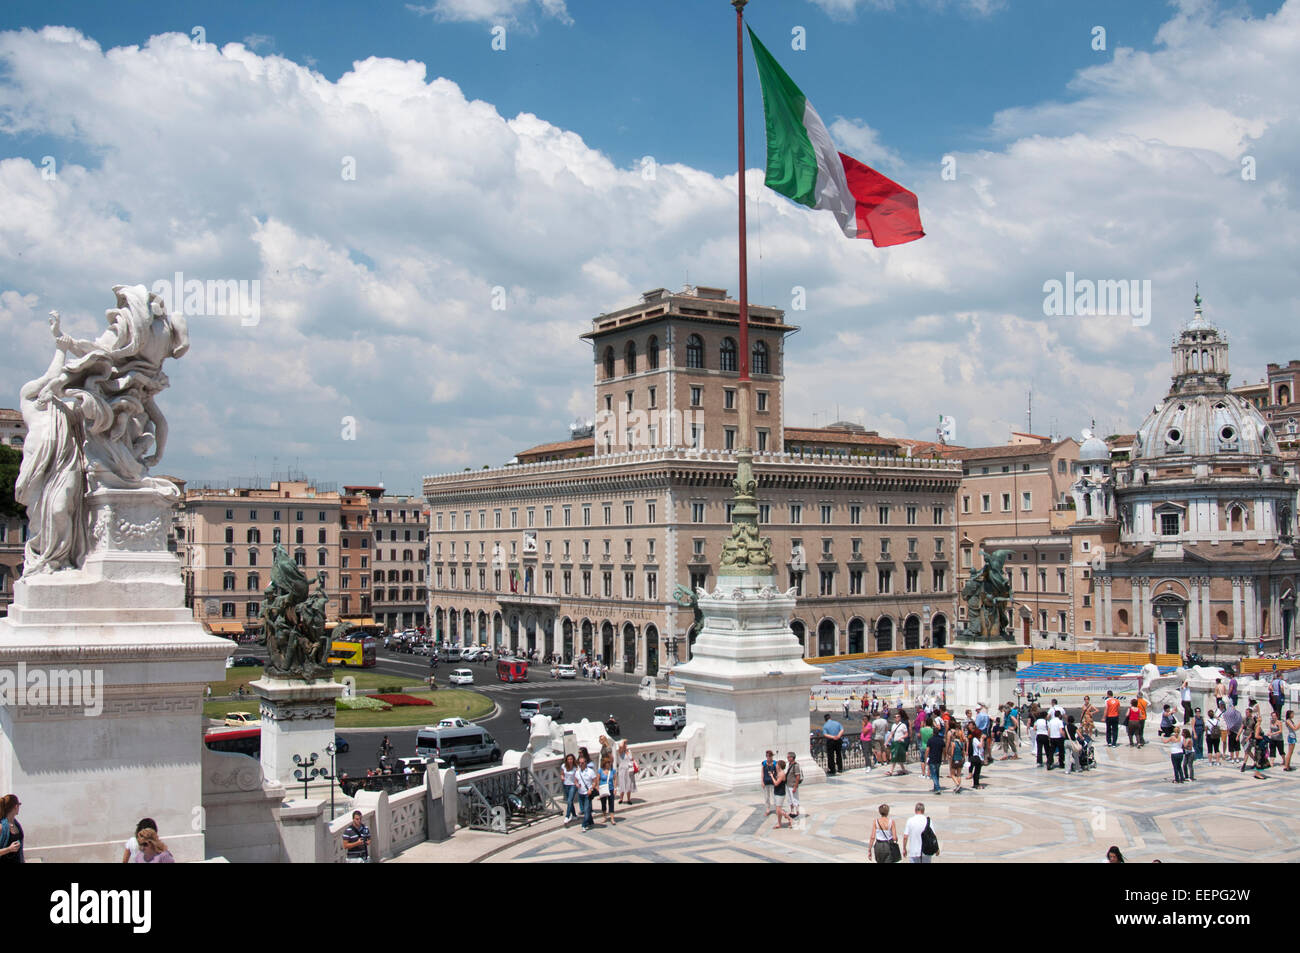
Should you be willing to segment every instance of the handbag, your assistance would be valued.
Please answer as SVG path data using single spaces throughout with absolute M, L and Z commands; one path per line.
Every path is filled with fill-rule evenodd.
M 899 844 L 895 840 L 888 841 L 889 847 L 890 863 L 898 863 L 901 859 L 901 849 Z
M 639 774 L 639 765 L 634 759 L 632 762 L 632 774 L 635 775 Z

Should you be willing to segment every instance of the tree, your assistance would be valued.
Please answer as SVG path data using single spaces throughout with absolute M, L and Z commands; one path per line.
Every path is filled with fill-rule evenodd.
M 17 503 L 15 496 L 15 486 L 22 458 L 21 452 L 11 447 L 0 444 L 0 516 L 26 518 L 25 507 Z

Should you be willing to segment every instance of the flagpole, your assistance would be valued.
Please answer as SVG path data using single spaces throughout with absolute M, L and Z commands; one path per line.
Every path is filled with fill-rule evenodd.
M 739 289 L 738 294 L 739 356 L 738 366 L 739 432 L 736 446 L 737 458 L 737 474 L 734 484 L 731 534 L 724 542 L 719 562 L 719 576 L 770 576 L 773 568 L 769 541 L 759 538 L 756 497 L 756 481 L 753 474 L 751 441 L 752 421 L 752 384 L 750 376 L 747 265 L 747 233 L 746 222 L 743 12 L 748 0 L 729 0 L 736 11 L 737 114 L 738 232 Z

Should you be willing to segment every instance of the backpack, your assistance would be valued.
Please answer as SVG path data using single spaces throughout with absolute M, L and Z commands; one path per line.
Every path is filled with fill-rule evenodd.
M 927 822 L 925 828 L 921 834 L 921 846 L 922 854 L 926 856 L 936 856 L 939 852 L 939 843 L 936 835 L 931 826 L 929 817 L 927 816 Z

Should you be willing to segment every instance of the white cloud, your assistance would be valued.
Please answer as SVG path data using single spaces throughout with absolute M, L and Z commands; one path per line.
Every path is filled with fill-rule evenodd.
M 407 4 L 407 9 L 420 15 L 427 15 L 443 21 L 460 22 L 475 22 L 492 24 L 519 23 L 528 19 L 535 7 L 548 16 L 568 25 L 573 23 L 564 0 L 434 0 L 429 4 Z
M 262 322 L 251 329 L 230 318 L 192 318 L 192 351 L 168 370 L 174 385 L 160 400 L 173 428 L 164 470 L 193 478 L 217 478 L 294 462 L 328 479 L 368 479 L 381 469 L 389 485 L 414 490 L 418 473 L 500 462 L 532 444 L 564 439 L 573 416 L 593 416 L 592 351 L 578 337 L 594 315 L 630 304 L 643 289 L 692 281 L 735 287 L 734 179 L 663 160 L 651 182 L 536 115 L 504 116 L 416 62 L 367 58 L 335 81 L 242 44 L 196 50 L 181 33 L 106 52 L 74 30 L 0 33 L 0 132 L 49 137 L 85 164 L 58 156 L 58 177 L 48 181 L 32 158 L 0 158 L 0 324 L 9 343 L 0 360 L 10 397 L 50 359 L 46 311 L 60 308 L 68 330 L 85 337 L 100 327 L 111 284 L 172 276 L 261 280 Z M 808 310 L 787 315 L 804 330 L 788 340 L 786 413 L 790 425 L 826 420 L 836 405 L 878 430 L 928 438 L 940 411 L 958 416 L 961 443 L 996 442 L 1024 424 L 1025 388 L 1034 385 L 1036 427 L 1131 429 L 1167 387 L 1169 335 L 1190 315 L 1191 282 L 1199 279 L 1209 314 L 1230 332 L 1238 378 L 1258 379 L 1266 362 L 1290 359 L 1300 307 L 1293 277 L 1300 241 L 1296 202 L 1300 117 L 1288 90 L 1300 87 L 1296 2 L 1260 20 L 1208 20 L 1191 7 L 1176 10 L 1156 52 L 1088 69 L 1074 83 L 1075 100 L 1000 114 L 993 130 L 1009 137 L 1004 146 L 956 155 L 957 181 L 942 180 L 938 161 L 908 166 L 864 123 L 836 125 L 897 164 L 888 173 L 919 194 L 927 238 L 885 250 L 843 239 L 830 215 L 811 212 L 761 188 L 762 171 L 749 172 L 753 300 L 790 308 L 792 287 L 806 288 Z M 1142 328 L 1123 318 L 1044 317 L 1042 283 L 1071 271 L 1090 278 L 1151 278 L 1154 320 Z M 1258 180 L 1240 178 L 1237 148 L 1258 159 Z M 358 440 L 339 439 L 344 415 L 358 419 Z M 1199 133 L 1180 128 L 1190 116 L 1203 116 Z
M 980 17 L 986 17 L 1007 7 L 1007 0 L 809 0 L 822 9 L 835 20 L 850 20 L 856 17 L 860 10 L 871 12 L 886 12 L 913 3 L 932 9 L 942 10 L 955 9 L 965 14 Z

